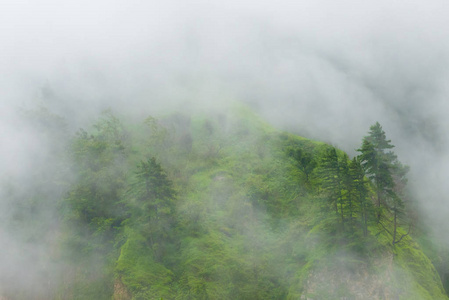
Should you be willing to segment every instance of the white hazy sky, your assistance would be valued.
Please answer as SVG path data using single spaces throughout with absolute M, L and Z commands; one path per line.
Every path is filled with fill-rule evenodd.
M 449 43 L 449 1 L 234 1 L 117 1 L 57 1 L 53 0 L 19 1 L 2 0 L 0 5 L 0 124 L 2 131 L 0 142 L 3 146 L 2 169 L 14 169 L 20 161 L 29 159 L 33 153 L 24 149 L 39 148 L 26 132 L 17 132 L 11 111 L 17 107 L 30 106 L 41 100 L 77 125 L 82 124 L 88 115 L 110 106 L 119 110 L 144 111 L 186 102 L 200 104 L 219 102 L 229 99 L 240 99 L 252 104 L 276 126 L 293 130 L 301 134 L 333 143 L 353 154 L 371 124 L 380 121 L 404 161 L 412 166 L 410 185 L 422 199 L 432 218 L 449 228 L 446 218 L 449 212 L 449 189 L 448 184 L 449 157 L 446 150 L 449 145 L 448 97 Z

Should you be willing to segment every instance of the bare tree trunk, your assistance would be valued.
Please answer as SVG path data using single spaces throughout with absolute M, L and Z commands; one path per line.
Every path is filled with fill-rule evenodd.
M 396 242 L 397 226 L 397 211 L 395 207 L 393 208 L 394 210 L 394 221 L 393 225 L 394 223 L 393 238 L 393 246 Z

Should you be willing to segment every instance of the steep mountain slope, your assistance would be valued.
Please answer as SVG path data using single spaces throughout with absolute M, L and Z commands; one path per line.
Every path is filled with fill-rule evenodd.
M 324 161 L 332 146 L 275 130 L 255 116 L 246 108 L 238 105 L 226 111 L 206 114 L 171 114 L 157 119 L 150 117 L 141 122 L 121 120 L 109 112 L 104 114 L 91 129 L 79 131 L 68 146 L 74 180 L 60 205 L 61 220 L 64 225 L 59 234 L 60 245 L 54 256 L 66 269 L 57 290 L 46 297 L 58 299 L 353 299 L 447 299 L 439 275 L 412 235 L 406 235 L 399 243 L 392 245 L 391 228 L 376 222 L 374 212 L 366 213 L 367 230 L 363 230 L 363 214 L 358 202 L 342 201 L 336 211 L 326 188 Z M 337 159 L 349 167 L 350 162 L 342 151 L 336 150 Z M 351 190 L 341 187 L 341 199 L 350 199 Z M 372 187 L 368 187 L 367 200 L 373 197 Z M 399 228 L 399 234 L 405 235 L 408 228 Z

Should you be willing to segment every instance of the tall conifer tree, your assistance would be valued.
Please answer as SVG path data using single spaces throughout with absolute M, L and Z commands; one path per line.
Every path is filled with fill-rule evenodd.
M 369 135 L 364 137 L 362 147 L 356 151 L 361 152 L 360 156 L 360 160 L 366 174 L 375 184 L 377 199 L 377 220 L 380 221 L 382 208 L 386 206 L 387 197 L 393 192 L 394 182 L 392 175 L 393 166 L 396 161 L 396 155 L 388 149 L 395 148 L 387 138 L 380 124 L 377 121 L 376 124 L 370 127 Z
M 336 149 L 333 147 L 326 150 L 321 160 L 320 165 L 320 173 L 322 180 L 322 185 L 321 187 L 328 196 L 331 203 L 337 215 L 339 215 L 339 211 L 338 206 L 340 203 L 340 213 L 342 225 L 344 228 L 344 217 L 342 200 L 341 185 L 341 173 L 340 166 Z
M 129 193 L 135 196 L 137 210 L 134 213 L 139 224 L 137 224 L 141 229 L 142 234 L 146 236 L 153 251 L 156 259 L 160 259 L 165 251 L 164 244 L 167 240 L 170 240 L 171 230 L 174 224 L 174 211 L 175 191 L 172 183 L 156 159 L 153 157 L 145 161 L 141 161 L 137 169 L 135 180 L 131 187 Z
M 367 183 L 363 169 L 360 163 L 360 158 L 354 157 L 349 166 L 349 173 L 352 180 L 352 188 L 353 186 L 352 195 L 358 203 L 358 209 L 361 227 L 363 232 L 363 236 L 367 236 L 368 220 L 369 213 L 372 211 L 372 204 L 368 198 L 368 189 L 366 185 Z

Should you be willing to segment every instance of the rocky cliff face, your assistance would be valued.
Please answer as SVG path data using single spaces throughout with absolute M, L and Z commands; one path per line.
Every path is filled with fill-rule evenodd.
M 309 275 L 306 281 L 305 287 L 305 291 L 300 299 L 338 299 L 342 300 L 351 299 L 364 299 L 368 300 L 385 299 L 398 299 L 402 296 L 406 296 L 406 293 L 391 286 L 392 277 L 394 277 L 393 256 L 386 253 L 384 258 L 380 258 L 374 263 L 375 269 L 380 270 L 374 274 L 366 267 L 359 267 L 364 265 L 357 262 L 357 268 L 351 269 L 349 263 L 341 264 L 337 264 L 332 267 L 323 267 L 314 269 Z
M 126 287 L 122 282 L 120 278 L 117 278 L 114 283 L 114 290 L 113 299 L 116 300 L 128 300 L 132 299 L 132 298 Z
M 342 261 L 332 264 L 332 268 L 326 265 L 320 267 L 320 264 L 309 273 L 304 286 L 304 291 L 301 296 L 301 299 L 315 300 L 318 299 L 338 299 L 342 300 L 353 299 L 375 300 L 380 299 L 447 299 L 439 280 L 436 280 L 431 283 L 433 287 L 429 287 L 429 282 L 425 281 L 424 277 L 438 276 L 436 271 L 430 263 L 430 270 L 422 270 L 423 273 L 429 271 L 430 275 L 425 276 L 419 275 L 417 271 L 410 272 L 409 266 L 403 264 L 403 258 L 391 253 L 384 253 L 376 258 L 370 263 L 365 263 L 352 258 L 345 257 Z M 406 258 L 413 262 L 418 258 L 413 256 Z M 341 260 L 341 257 L 336 257 L 332 260 Z

